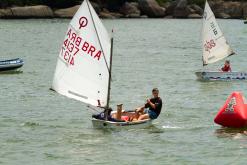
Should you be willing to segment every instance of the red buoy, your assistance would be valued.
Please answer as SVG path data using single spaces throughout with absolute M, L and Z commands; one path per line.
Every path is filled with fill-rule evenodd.
M 225 127 L 232 127 L 237 128 L 246 127 L 247 125 L 247 104 L 245 104 L 245 99 L 242 94 L 241 92 L 233 92 L 228 98 L 225 103 L 220 109 L 214 120 L 214 122 Z

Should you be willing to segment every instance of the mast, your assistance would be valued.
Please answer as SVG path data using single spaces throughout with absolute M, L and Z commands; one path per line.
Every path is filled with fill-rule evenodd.
M 205 2 L 203 13 L 202 20 L 201 38 L 202 39 L 201 43 L 202 41 L 202 51 L 204 48 L 203 44 L 203 40 L 204 26 L 204 19 L 208 18 L 207 17 L 207 14 L 205 12 L 207 1 L 207 0 Z M 202 64 L 204 68 L 206 65 L 207 65 L 204 60 L 204 55 L 202 55 Z
M 111 79 L 111 75 L 112 61 L 113 43 L 113 37 L 111 37 L 111 45 L 110 58 L 110 62 L 109 66 L 108 66 L 105 55 L 104 50 L 102 46 L 101 40 L 100 39 L 99 34 L 96 27 L 92 14 L 89 4 L 89 2 L 90 1 L 86 0 L 90 15 L 91 16 L 94 27 L 97 37 L 98 40 L 102 51 L 105 63 L 109 73 L 108 85 L 107 98 L 107 103 L 105 109 L 108 109 L 109 108 L 110 94 Z M 113 34 L 113 29 L 112 32 Z
M 112 63 L 113 48 L 113 37 L 111 37 L 111 46 L 110 59 L 109 74 L 108 86 L 107 99 L 107 103 L 106 107 L 108 110 L 109 106 L 110 97 L 111 83 L 111 77 Z M 112 29 L 112 33 L 113 35 L 113 31 Z

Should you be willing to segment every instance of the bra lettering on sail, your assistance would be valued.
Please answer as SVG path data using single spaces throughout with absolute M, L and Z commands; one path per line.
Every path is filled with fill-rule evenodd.
M 96 46 L 95 46 L 87 41 L 83 40 L 80 36 L 76 34 L 76 31 L 75 31 L 71 28 L 70 27 L 67 33 L 66 38 L 63 45 L 62 49 L 61 54 L 63 58 L 68 64 L 73 65 L 74 65 L 74 57 L 78 54 L 83 55 L 82 52 L 83 52 L 90 56 L 99 61 L 101 59 L 102 51 L 97 49 Z

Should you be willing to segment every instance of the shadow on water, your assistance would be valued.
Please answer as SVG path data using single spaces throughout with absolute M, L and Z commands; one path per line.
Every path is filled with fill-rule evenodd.
M 197 81 L 199 82 L 198 85 L 200 86 L 198 86 L 201 91 L 205 93 L 212 93 L 217 91 L 226 92 L 229 90 L 227 89 L 232 89 L 234 85 L 235 84 L 240 82 L 237 81 Z
M 13 70 L 11 71 L 4 71 L 0 72 L 0 74 L 20 74 L 24 72 L 20 70 Z
M 219 129 L 218 128 L 215 132 L 215 135 L 219 138 L 226 138 L 239 139 L 243 137 L 247 138 L 247 127 L 243 128 L 229 128 L 223 127 Z
M 155 133 L 159 134 L 160 133 L 164 133 L 165 132 L 163 128 L 158 127 L 158 126 L 154 124 L 149 127 L 145 129 L 147 130 L 148 128 L 148 132 L 152 134 Z
M 196 79 L 196 81 L 204 83 L 218 84 L 219 83 L 230 83 L 234 81 L 239 82 L 237 81 L 242 81 L 240 80 L 234 80 L 230 79 L 216 80 L 210 80 Z
M 211 86 L 209 87 L 214 86 L 221 87 L 221 86 L 225 87 L 223 86 L 228 86 L 233 84 L 233 82 L 239 82 L 236 80 L 237 81 L 223 80 L 225 81 L 221 80 L 218 81 L 214 80 L 216 81 L 204 80 L 197 80 L 197 82 L 200 82 L 202 86 L 202 87 L 206 85 Z
M 136 129 L 127 127 L 111 128 L 93 128 L 95 131 L 100 132 L 104 134 L 109 134 L 121 132 L 127 132 L 131 133 L 142 132 L 142 131 L 150 133 L 163 133 L 164 131 L 165 130 L 159 127 L 155 124 L 153 124 L 149 126 L 144 128 Z

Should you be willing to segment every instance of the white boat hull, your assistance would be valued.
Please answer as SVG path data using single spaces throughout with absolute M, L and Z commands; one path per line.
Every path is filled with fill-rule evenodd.
M 130 122 L 115 122 L 103 120 L 101 120 L 93 118 L 92 121 L 94 127 L 97 128 L 112 128 L 112 129 L 116 128 L 120 129 L 119 128 L 138 129 L 146 128 L 152 125 L 152 120 L 150 119 L 138 121 Z
M 247 80 L 247 72 L 217 72 L 209 71 L 205 71 L 203 72 L 195 72 L 196 76 L 197 76 L 198 80 Z

